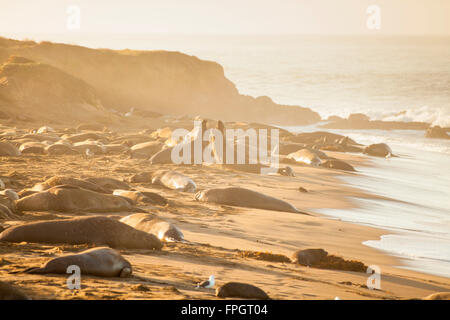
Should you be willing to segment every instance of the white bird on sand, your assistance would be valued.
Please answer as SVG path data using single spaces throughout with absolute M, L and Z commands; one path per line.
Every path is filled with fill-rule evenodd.
M 128 113 L 127 111 L 127 113 L 123 116 L 128 117 L 130 117 L 133 113 L 135 109 L 134 108 L 133 106 Z
M 92 152 L 88 147 L 85 152 L 86 157 L 87 159 L 92 158 L 95 154 L 96 153 Z
M 210 275 L 209 280 L 204 281 L 200 283 L 198 283 L 196 289 L 203 288 L 212 288 L 215 284 L 215 280 L 214 275 Z

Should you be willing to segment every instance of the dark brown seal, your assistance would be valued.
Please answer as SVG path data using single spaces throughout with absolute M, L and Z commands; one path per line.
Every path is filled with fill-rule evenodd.
M 153 235 L 147 233 L 133 228 L 121 222 L 105 217 L 96 216 L 94 217 L 86 217 L 63 220 L 55 220 L 29 223 L 11 227 L 0 233 L 0 241 L 15 242 L 50 243 L 85 244 L 93 244 L 99 246 L 108 246 L 116 248 L 153 249 L 160 250 L 162 245 L 159 239 Z
M 234 282 L 229 282 L 216 289 L 216 296 L 223 298 L 231 297 L 236 298 L 253 299 L 266 300 L 270 299 L 268 295 L 261 289 L 253 285 L 248 284 L 244 283 Z

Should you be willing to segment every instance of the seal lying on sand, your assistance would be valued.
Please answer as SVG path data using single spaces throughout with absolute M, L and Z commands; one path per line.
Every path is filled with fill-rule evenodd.
M 94 184 L 102 188 L 110 193 L 117 189 L 129 190 L 130 186 L 126 183 L 122 181 L 113 178 L 105 177 L 91 177 L 84 180 L 85 181 Z
M 302 149 L 290 154 L 286 157 L 293 159 L 298 162 L 313 166 L 318 166 L 322 163 L 321 162 L 320 158 L 315 153 L 310 150 L 306 149 Z
M 56 186 L 65 185 L 70 185 L 76 187 L 78 187 L 96 192 L 103 193 L 108 193 L 108 191 L 96 184 L 88 181 L 83 180 L 70 177 L 62 176 L 55 176 L 48 179 L 42 183 L 37 184 L 30 190 L 37 191 L 44 191 Z
M 153 249 L 160 250 L 162 245 L 158 238 L 153 235 L 133 228 L 121 222 L 105 217 L 94 216 L 96 217 L 85 217 L 66 220 L 57 220 L 34 222 L 11 227 L 0 233 L 0 241 L 13 242 L 51 243 L 84 244 L 93 244 L 99 246 L 109 246 L 115 248 L 146 249 Z
M 343 161 L 335 159 L 331 159 L 322 163 L 321 166 L 326 168 L 342 170 L 347 171 L 356 171 L 353 166 Z
M 0 281 L 0 300 L 32 300 L 28 297 L 17 288 L 7 283 L 3 282 Z
M 164 206 L 168 203 L 166 199 L 163 197 L 153 192 L 139 191 L 118 190 L 114 190 L 113 195 L 115 195 L 120 196 L 130 200 L 132 204 L 139 203 L 151 204 Z
M 128 211 L 132 209 L 131 203 L 121 197 L 112 195 L 99 193 L 73 186 L 64 185 L 51 188 L 45 191 L 32 194 L 18 200 L 16 204 L 19 211 L 46 211 L 69 212 L 111 212 Z
M 294 253 L 292 259 L 294 263 L 297 263 L 303 265 L 310 266 L 320 261 L 328 255 L 328 252 L 322 249 L 307 249 L 303 250 L 299 250 Z
M 160 218 L 150 214 L 144 213 L 138 213 L 124 217 L 120 221 L 133 227 L 138 230 L 140 230 L 156 235 L 160 240 L 171 241 L 183 241 L 184 237 L 183 233 L 174 225 Z
M 310 215 L 300 211 L 290 204 L 282 200 L 257 192 L 243 188 L 237 187 L 229 187 L 227 188 L 214 188 L 198 192 L 195 196 L 196 201 L 211 202 L 226 205 L 269 210 L 289 212 L 300 213 Z
M 0 141 L 0 156 L 20 156 L 21 154 L 20 150 L 10 143 L 5 141 Z
M 196 184 L 193 180 L 186 176 L 177 172 L 173 171 L 160 170 L 156 172 L 153 176 L 152 180 L 152 184 L 162 185 L 163 186 L 170 189 L 177 190 L 185 192 L 195 192 L 196 188 Z
M 32 268 L 25 271 L 26 273 L 35 274 L 46 274 L 50 273 L 55 274 L 66 274 L 67 268 L 71 265 L 76 265 L 80 267 L 81 274 L 105 277 L 127 277 L 131 275 L 132 271 L 131 264 L 116 251 L 110 248 L 104 247 L 99 248 L 94 248 L 78 253 L 55 258 L 50 260 L 42 268 Z
M 365 154 L 371 155 L 373 156 L 384 157 L 393 156 L 391 148 L 386 144 L 384 143 L 380 143 L 378 144 L 373 144 L 366 147 L 363 152 Z
M 216 296 L 223 298 L 232 297 L 236 298 L 253 299 L 267 300 L 271 298 L 261 289 L 255 286 L 249 284 L 243 283 L 233 282 L 229 282 L 216 289 Z

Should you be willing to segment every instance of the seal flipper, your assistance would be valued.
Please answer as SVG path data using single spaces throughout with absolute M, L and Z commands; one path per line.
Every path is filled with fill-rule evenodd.
M 21 273 L 36 274 L 43 274 L 48 273 L 45 268 L 35 267 L 31 267 L 26 269 L 22 271 L 21 272 Z

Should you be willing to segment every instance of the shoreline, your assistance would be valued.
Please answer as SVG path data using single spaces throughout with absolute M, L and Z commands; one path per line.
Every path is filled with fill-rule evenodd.
M 387 199 L 384 197 L 370 194 L 343 182 L 338 176 L 355 174 L 320 168 L 292 165 L 296 177 L 273 175 L 266 176 L 206 166 L 149 165 L 147 161 L 119 156 L 100 156 L 90 160 L 77 156 L 47 156 L 23 155 L 17 159 L 3 158 L 0 164 L 0 176 L 14 170 L 16 175 L 26 177 L 28 186 L 43 181 L 44 176 L 64 175 L 81 177 L 102 176 L 125 180 L 135 173 L 160 169 L 173 169 L 192 178 L 200 189 L 228 186 L 238 186 L 262 192 L 287 201 L 299 209 L 313 212 L 313 216 L 195 202 L 192 194 L 156 188 L 150 184 L 130 184 L 137 189 L 157 192 L 169 200 L 169 207 L 144 206 L 143 208 L 177 225 L 183 232 L 189 243 L 166 243 L 161 253 L 142 250 L 119 250 L 132 263 L 134 276 L 130 279 L 113 279 L 84 276 L 82 290 L 72 291 L 65 288 L 66 277 L 62 275 L 41 276 L 14 273 L 44 263 L 50 258 L 82 250 L 90 246 L 48 245 L 27 243 L 11 244 L 0 243 L 0 279 L 16 283 L 36 299 L 217 299 L 213 289 L 195 290 L 195 284 L 211 274 L 216 275 L 217 286 L 229 281 L 244 281 L 261 287 L 274 299 L 333 299 L 337 296 L 343 299 L 402 299 L 421 298 L 438 291 L 450 291 L 450 279 L 397 268 L 401 260 L 380 250 L 364 246 L 363 241 L 378 239 L 387 232 L 383 229 L 360 225 L 327 217 L 315 210 L 326 208 L 354 209 L 352 197 Z M 344 259 L 361 261 L 368 266 L 377 265 L 381 267 L 381 290 L 369 290 L 366 286 L 368 274 L 363 273 L 303 267 L 292 263 L 268 262 L 240 256 L 236 249 L 282 254 L 290 258 L 294 251 L 305 248 L 321 248 Z M 354 166 L 371 165 L 366 157 L 353 154 L 326 152 L 331 156 L 347 161 Z M 27 212 L 24 221 L 73 217 L 69 214 L 38 212 Z M 155 121 L 155 127 L 164 127 L 168 123 Z M 110 217 L 119 218 L 130 213 L 117 213 Z M 306 188 L 307 193 L 300 193 L 298 187 Z M 149 291 L 141 290 L 143 285 Z

